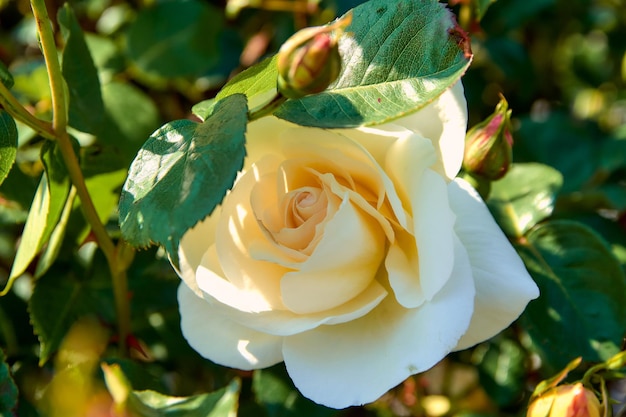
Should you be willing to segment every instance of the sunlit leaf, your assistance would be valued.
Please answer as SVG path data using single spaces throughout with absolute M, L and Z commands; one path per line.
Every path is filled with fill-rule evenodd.
M 503 179 L 491 183 L 491 191 L 487 203 L 492 213 L 507 235 L 514 237 L 520 237 L 540 221 L 548 217 L 553 211 L 556 198 L 562 184 L 562 176 L 558 171 L 548 166 L 534 163 L 514 164 L 511 169 Z
M 21 241 L 16 253 L 14 261 L 9 275 L 9 279 L 4 289 L 0 295 L 5 295 L 10 289 L 15 279 L 22 275 L 37 254 L 41 248 L 42 240 L 46 229 L 48 213 L 50 205 L 50 192 L 48 186 L 48 181 L 45 173 L 41 178 L 40 182 L 32 202 L 23 232 Z
M 276 56 L 266 59 L 254 66 L 242 72 L 229 81 L 216 96 L 218 100 L 233 94 L 246 94 L 248 101 L 248 106 L 251 112 L 265 104 L 275 96 L 276 92 L 278 75 L 278 71 L 276 65 Z
M 579 223 L 563 220 L 549 222 L 532 229 L 516 248 L 540 289 L 540 297 L 530 303 L 523 316 L 523 324 L 533 340 L 533 345 L 546 360 L 546 366 L 561 369 L 573 358 L 580 356 L 589 361 L 602 361 L 619 352 L 626 325 L 626 280 L 623 270 L 605 242 L 589 228 Z
M 131 383 L 118 365 L 101 364 L 104 373 L 106 384 L 118 408 L 128 412 L 133 415 L 155 417 L 173 417 L 177 416 L 194 417 L 235 417 L 237 413 L 239 394 L 241 384 L 239 380 L 234 378 L 228 386 L 213 392 L 185 397 L 178 397 L 168 396 L 152 390 L 134 391 Z
M 468 67 L 471 60 L 469 41 L 456 25 L 452 14 L 444 5 L 434 1 L 384 0 L 372 0 L 353 9 L 352 23 L 346 30 L 347 34 L 341 37 L 339 42 L 342 59 L 342 72 L 337 80 L 324 92 L 284 103 L 275 113 L 279 117 L 302 125 L 325 127 L 346 127 L 379 124 L 418 110 L 431 102 L 457 81 Z
M 178 241 L 186 231 L 213 211 L 233 184 L 237 173 L 242 167 L 245 154 L 245 132 L 247 120 L 247 109 L 245 95 L 230 95 L 217 103 L 211 116 L 203 123 L 181 120 L 169 123 L 156 131 L 144 145 L 131 166 L 128 177 L 123 189 L 119 207 L 121 230 L 127 240 L 134 245 L 146 246 L 156 241 L 165 246 L 170 253 L 176 252 Z
M 65 236 L 66 229 L 74 201 L 75 193 L 72 193 L 66 201 L 57 224 L 51 232 L 47 244 L 38 260 L 34 275 L 37 278 L 43 275 L 52 265 L 58 256 Z

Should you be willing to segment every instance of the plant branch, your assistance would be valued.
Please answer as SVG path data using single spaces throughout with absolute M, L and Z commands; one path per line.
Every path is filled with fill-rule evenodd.
M 67 110 L 65 96 L 64 82 L 58 57 L 58 53 L 50 20 L 44 0 L 31 0 L 32 11 L 35 18 L 42 51 L 45 61 L 49 79 L 52 98 L 53 114 L 53 129 L 59 136 L 66 130 L 67 124 Z
M 0 82 L 0 106 L 15 119 L 27 125 L 35 130 L 40 135 L 45 138 L 54 140 L 56 138 L 52 127 L 49 123 L 35 117 L 22 106 L 5 85 Z
M 91 228 L 100 248 L 105 255 L 112 277 L 117 314 L 120 350 L 124 353 L 126 352 L 126 340 L 130 326 L 130 318 L 127 294 L 126 262 L 122 268 L 118 262 L 118 252 L 99 217 L 85 183 L 84 177 L 76 154 L 73 148 L 67 129 L 67 105 L 65 97 L 65 82 L 61 70 L 54 36 L 44 0 L 31 0 L 31 5 L 36 21 L 42 49 L 49 77 L 53 108 L 53 118 L 52 127 L 70 179 L 75 188 L 80 201 L 83 214 Z

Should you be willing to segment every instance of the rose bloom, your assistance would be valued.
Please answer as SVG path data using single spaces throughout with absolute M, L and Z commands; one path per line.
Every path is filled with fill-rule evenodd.
M 335 130 L 302 127 L 269 116 L 248 124 L 246 163 L 232 190 L 213 214 L 185 234 L 180 243 L 178 272 L 183 281 L 178 294 L 183 335 L 196 351 L 217 364 L 247 370 L 265 368 L 284 361 L 290 377 L 303 395 L 322 405 L 339 408 L 371 402 L 411 375 L 429 369 L 452 351 L 464 349 L 495 335 L 515 320 L 538 291 L 523 264 L 474 189 L 456 177 L 462 163 L 467 116 L 462 86 L 458 83 L 423 110 L 380 126 Z

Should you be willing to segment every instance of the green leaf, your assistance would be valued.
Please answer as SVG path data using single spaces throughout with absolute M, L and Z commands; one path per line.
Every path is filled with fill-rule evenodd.
M 98 74 L 81 29 L 70 6 L 66 3 L 58 12 L 58 21 L 65 40 L 65 46 L 63 50 L 62 72 L 68 86 L 69 94 L 69 108 L 68 113 L 70 125 L 78 130 L 98 135 L 103 123 L 104 107 L 102 99 Z
M 14 163 L 17 154 L 18 134 L 15 122 L 11 116 L 3 110 L 0 110 L 0 185 L 8 175 Z
M 516 340 L 498 337 L 477 347 L 473 352 L 472 361 L 478 368 L 480 384 L 491 398 L 501 407 L 509 406 L 519 402 L 525 391 L 526 383 L 525 379 L 527 358 L 524 350 Z
M 38 261 L 34 275 L 35 279 L 41 277 L 52 265 L 59 255 L 67 226 L 74 202 L 75 193 L 72 193 L 67 199 L 60 216 L 59 221 L 51 232 L 50 237 Z
M 186 231 L 212 212 L 233 184 L 237 173 L 242 167 L 245 154 L 245 132 L 247 121 L 247 109 L 245 96 L 240 94 L 227 97 L 217 103 L 211 116 L 203 123 L 197 123 L 187 120 L 179 120 L 167 124 L 155 132 L 146 142 L 131 165 L 128 177 L 123 188 L 119 207 L 121 231 L 127 240 L 134 245 L 146 246 L 154 242 L 164 245 L 170 254 L 175 254 L 179 240 Z
M 9 89 L 14 85 L 14 80 L 11 74 L 5 64 L 1 61 L 0 62 L 0 81 L 3 85 Z
M 151 99 L 139 89 L 130 84 L 117 82 L 111 82 L 104 85 L 102 89 L 103 98 L 108 120 L 108 128 L 103 130 L 99 138 L 102 144 L 112 144 L 122 150 L 124 159 L 123 164 L 120 168 L 126 168 L 145 140 L 160 124 L 159 113 L 158 109 Z
M 548 367 L 555 371 L 564 367 L 569 361 L 579 356 L 588 361 L 602 361 L 619 352 L 626 325 L 626 278 L 620 265 L 605 242 L 589 228 L 579 223 L 563 220 L 545 223 L 531 230 L 517 248 L 526 266 L 540 289 L 540 297 L 528 305 L 522 321 L 532 340 L 533 345 L 543 357 Z
M 476 18 L 478 21 L 482 20 L 482 19 L 490 5 L 496 1 L 497 0 L 474 0 L 474 5 L 476 12 Z
M 100 252 L 96 252 L 92 259 L 73 260 L 69 263 L 56 262 L 37 282 L 29 302 L 29 310 L 34 329 L 40 341 L 39 361 L 42 366 L 59 347 L 61 342 L 72 325 L 77 319 L 84 316 L 93 315 L 106 322 L 113 323 L 115 315 L 114 308 L 113 291 L 106 261 Z
M 194 0 L 182 2 L 156 2 L 153 7 L 141 10 L 135 22 L 129 27 L 127 35 L 127 51 L 130 58 L 143 71 L 163 77 L 177 77 L 199 75 L 219 61 L 217 38 L 223 26 L 223 17 L 221 12 L 205 3 Z
M 556 170 L 548 166 L 535 163 L 513 164 L 511 169 L 503 179 L 491 183 L 491 191 L 487 203 L 493 215 L 506 234 L 512 237 L 520 237 L 542 220 L 550 216 L 554 208 L 555 200 L 563 181 L 561 174 Z
M 47 176 L 43 174 L 33 200 L 24 228 L 21 241 L 16 253 L 7 284 L 0 294 L 2 296 L 6 294 L 11 288 L 13 283 L 27 268 L 41 248 L 41 244 L 47 224 L 47 220 L 50 203 L 50 192 L 48 186 Z
M 14 410 L 17 406 L 18 394 L 18 390 L 9 371 L 4 352 L 1 348 L 0 351 L 0 416 L 5 415 L 14 415 Z
M 451 13 L 444 5 L 434 1 L 390 0 L 372 0 L 353 9 L 353 21 L 339 41 L 342 60 L 342 71 L 338 79 L 325 92 L 285 102 L 274 114 L 279 117 L 301 125 L 331 128 L 380 124 L 419 110 L 434 100 L 459 79 L 470 65 L 469 40 L 460 32 Z
M 134 415 L 144 417 L 235 417 L 237 413 L 239 394 L 241 384 L 238 378 L 232 380 L 228 386 L 213 392 L 185 397 L 176 397 L 168 396 L 152 390 L 133 391 L 130 382 L 126 377 L 119 366 L 115 364 L 111 365 L 103 364 L 102 369 L 104 373 L 107 387 L 117 406 Z
M 592 178 L 600 162 L 600 149 L 598 145 L 605 135 L 593 124 L 571 118 L 568 114 L 558 111 L 553 111 L 544 118 L 539 120 L 528 117 L 520 117 L 521 125 L 515 136 L 515 161 L 533 161 L 549 165 L 560 171 L 564 177 L 562 193 L 577 192 Z
M 257 402 L 261 404 L 267 413 L 268 417 L 297 417 L 301 416 L 316 417 L 325 417 L 337 414 L 337 410 L 335 410 L 320 406 L 305 398 L 297 391 L 287 373 L 284 365 L 281 364 L 268 369 L 256 370 L 253 375 L 252 388 L 256 396 Z
M 71 185 L 68 173 L 60 151 L 56 142 L 46 141 L 43 146 L 41 153 L 41 157 L 48 180 L 48 185 L 50 192 L 51 199 L 46 222 L 46 227 L 42 236 L 41 244 L 47 242 L 54 228 L 55 228 L 67 201 Z M 77 142 L 73 140 L 72 142 L 76 154 L 79 146 Z
M 168 417 L 235 417 L 237 413 L 240 383 L 236 378 L 226 387 L 211 393 L 195 395 L 188 397 L 172 397 L 153 391 L 133 391 L 130 396 L 128 404 L 128 409 L 136 412 L 141 416 Z
M 233 77 L 221 90 L 215 98 L 218 100 L 234 94 L 245 94 L 248 100 L 249 110 L 252 112 L 258 109 L 273 99 L 277 93 L 277 86 L 278 72 L 276 64 L 277 57 L 273 56 L 264 60 Z

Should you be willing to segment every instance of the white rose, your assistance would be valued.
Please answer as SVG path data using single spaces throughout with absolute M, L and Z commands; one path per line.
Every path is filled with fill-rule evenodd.
M 521 314 L 528 301 L 538 296 L 538 290 L 512 246 L 495 223 L 482 200 L 466 182 L 453 179 L 461 167 L 467 118 L 462 86 L 460 82 L 425 109 L 391 123 L 371 128 L 328 130 L 300 127 L 270 116 L 248 124 L 246 167 L 218 210 L 183 236 L 179 249 L 181 285 L 178 294 L 183 335 L 194 349 L 217 364 L 242 369 L 260 369 L 284 361 L 289 375 L 303 395 L 322 405 L 338 408 L 371 402 L 412 374 L 429 369 L 452 351 L 467 348 L 500 332 Z

